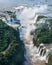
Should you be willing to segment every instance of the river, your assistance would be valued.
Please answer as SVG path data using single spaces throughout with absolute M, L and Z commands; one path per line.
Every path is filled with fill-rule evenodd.
M 36 64 L 36 61 L 38 61 L 37 59 L 38 59 L 40 60 L 43 59 L 42 61 L 45 61 L 46 62 L 46 57 L 44 58 L 44 56 L 42 57 L 36 55 L 37 52 L 38 52 L 38 48 L 36 46 L 34 46 L 34 44 L 33 44 L 33 35 L 30 34 L 31 33 L 31 31 L 34 31 L 36 29 L 36 26 L 34 25 L 37 21 L 38 16 L 46 16 L 46 17 L 52 17 L 52 6 L 51 5 L 49 5 L 47 3 L 51 3 L 51 0 L 50 0 L 50 2 L 49 2 L 49 0 L 48 0 L 48 2 L 47 2 L 44 0 L 44 1 L 40 0 L 38 1 L 38 4 L 37 4 L 37 1 L 36 2 L 33 0 L 33 1 L 29 0 L 29 2 L 24 0 L 23 3 L 22 0 L 19 1 L 17 1 L 16 0 L 13 2 L 12 0 L 11 3 L 10 3 L 10 1 L 6 1 L 6 2 L 4 2 L 4 5 L 5 3 L 8 3 L 8 4 L 5 5 L 4 8 L 1 6 L 1 10 L 11 10 L 12 7 L 12 10 L 15 10 L 16 11 L 16 17 L 17 17 L 17 19 L 19 19 L 20 20 L 20 23 L 21 25 L 19 27 L 20 38 L 23 42 L 25 46 L 26 51 L 24 55 L 26 60 L 24 63 L 24 65 L 38 65 L 38 64 Z M 12 5 L 8 6 L 9 3 Z M 3 2 L 1 2 L 2 4 L 1 5 L 3 4 Z M 41 21 L 38 22 L 41 23 Z M 42 22 L 44 22 L 44 20 Z M 17 3 L 19 3 L 17 4 Z M 31 3 L 33 3 L 31 4 Z M 34 4 L 34 3 L 36 3 Z M 6 6 L 6 5 L 8 5 Z M 7 8 L 7 7 L 9 7 Z M 15 27 L 13 26 L 13 27 Z M 16 1 L 16 2 L 15 1 Z M 36 4 L 36 5 L 35 5 Z M 12 24 L 11 24 L 12 25 Z M 40 61 L 39 62 L 40 62 Z

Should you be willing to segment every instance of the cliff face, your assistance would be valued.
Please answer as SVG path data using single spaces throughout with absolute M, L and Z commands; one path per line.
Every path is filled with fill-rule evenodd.
M 15 30 L 11 27 L 10 27 L 1 20 L 0 21 L 0 65 L 20 65 L 21 64 L 22 65 L 24 58 L 24 49 L 23 44 L 19 37 L 19 32 L 17 28 L 17 31 Z

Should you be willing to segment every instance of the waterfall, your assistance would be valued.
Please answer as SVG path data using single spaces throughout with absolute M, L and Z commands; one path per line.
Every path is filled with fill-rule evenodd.
M 50 16 L 51 15 L 49 9 L 48 11 L 48 6 L 46 5 L 42 5 L 38 6 L 29 7 L 25 6 L 20 6 L 15 8 L 16 14 L 17 19 L 20 20 L 20 24 L 19 28 L 20 38 L 23 42 L 25 46 L 26 51 L 25 52 L 24 56 L 26 60 L 25 62 L 24 60 L 24 65 L 35 65 L 36 60 L 45 60 L 45 62 L 48 62 L 48 57 L 47 59 L 48 53 L 47 49 L 44 48 L 44 45 L 41 44 L 38 48 L 35 46 L 34 47 L 33 38 L 34 36 L 30 34 L 32 32 L 30 31 L 35 31 L 36 27 L 35 24 L 37 21 L 38 16 L 45 15 L 45 16 Z M 7 23 L 8 25 L 16 29 L 18 26 L 18 24 L 12 24 L 10 20 L 9 21 L 11 23 Z M 39 21 L 40 23 L 42 22 L 40 21 Z M 6 20 L 5 23 L 7 22 Z M 6 19 L 8 20 L 8 18 Z M 45 51 L 46 49 L 46 53 Z M 48 14 L 49 14 L 50 15 L 48 15 Z M 12 22 L 13 22 L 13 21 L 12 20 Z
M 38 52 L 38 49 L 35 45 L 34 47 L 33 40 L 33 35 L 29 34 L 32 33 L 30 32 L 36 29 L 36 26 L 34 24 L 38 21 L 36 21 L 38 17 L 41 13 L 43 13 L 47 11 L 47 5 L 43 5 L 39 7 L 29 7 L 24 6 L 22 7 L 23 6 L 19 7 L 14 8 L 16 9 L 16 15 L 19 20 L 20 18 L 20 22 L 21 26 L 19 28 L 20 38 L 23 42 L 25 46 L 26 51 L 24 55 L 26 60 L 24 63 L 24 65 L 35 65 L 36 60 L 38 59 L 35 57 L 39 55 L 40 57 L 40 53 L 42 51 L 43 52 L 42 54 L 43 56 L 44 53 L 44 49 L 43 51 L 41 49 L 40 48 L 39 53 Z M 38 54 L 37 54 L 35 53 L 38 53 Z M 40 14 L 37 14 L 38 13 Z

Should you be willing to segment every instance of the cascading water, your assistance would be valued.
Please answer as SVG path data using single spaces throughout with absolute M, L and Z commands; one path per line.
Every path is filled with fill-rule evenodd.
M 16 14 L 18 19 L 20 19 L 20 22 L 21 26 L 19 27 L 20 37 L 21 39 L 24 43 L 26 51 L 24 56 L 25 56 L 26 61 L 24 62 L 25 64 L 23 65 L 35 65 L 36 59 L 37 61 L 36 54 L 38 51 L 38 49 L 35 45 L 34 47 L 33 40 L 33 35 L 29 34 L 32 33 L 30 32 L 36 29 L 36 26 L 34 24 L 38 21 L 36 21 L 39 15 L 42 15 L 40 14 L 47 16 L 47 11 L 49 14 L 48 7 L 47 5 L 41 5 L 43 6 L 33 7 L 27 7 L 23 6 L 14 8 L 16 9 Z M 40 20 L 40 22 L 41 22 L 41 21 Z M 42 55 L 43 55 L 43 54 L 42 53 Z
M 45 60 L 46 63 L 48 61 L 46 57 L 47 57 L 48 54 L 48 52 L 47 52 L 44 54 L 44 49 L 43 49 L 43 46 L 42 49 L 38 49 L 36 46 L 34 46 L 34 44 L 33 44 L 33 35 L 30 34 L 31 33 L 31 31 L 34 31 L 36 29 L 35 23 L 37 22 L 37 18 L 38 18 L 38 16 L 41 16 L 41 15 L 47 16 L 48 17 L 51 16 L 50 12 L 52 11 L 48 7 L 47 5 L 33 6 L 33 7 L 19 6 L 15 8 L 15 11 L 16 11 L 16 17 L 17 17 L 17 19 L 19 19 L 20 20 L 19 33 L 20 33 L 20 39 L 22 40 L 25 46 L 26 51 L 24 55 L 26 60 L 24 63 L 24 65 L 35 65 L 35 63 L 38 58 L 38 60 Z M 11 23 L 7 23 L 10 26 L 14 28 L 18 27 L 18 24 L 15 25 Z M 39 23 L 44 22 L 44 20 L 38 21 Z M 50 15 L 48 16 L 48 15 Z M 43 51 L 42 50 L 43 49 Z M 11 21 L 10 21 L 11 22 Z M 47 51 L 47 50 L 46 50 Z M 41 51 L 42 51 L 42 52 Z M 47 60 L 47 61 L 46 60 Z

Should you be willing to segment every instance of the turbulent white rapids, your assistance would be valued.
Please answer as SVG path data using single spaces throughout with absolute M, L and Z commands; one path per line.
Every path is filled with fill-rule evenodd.
M 19 28 L 20 36 L 21 40 L 23 40 L 25 46 L 26 52 L 24 56 L 25 56 L 26 60 L 24 63 L 26 64 L 24 65 L 35 65 L 35 63 L 37 59 L 44 60 L 46 61 L 44 62 L 48 62 L 45 60 L 47 60 L 46 55 L 41 57 L 39 56 L 38 58 L 38 54 L 40 53 L 36 54 L 38 51 L 37 47 L 35 45 L 34 47 L 33 40 L 33 36 L 31 35 L 30 34 L 31 31 L 36 29 L 36 26 L 34 24 L 36 23 L 37 17 L 42 15 L 46 16 L 50 15 L 48 16 L 51 16 L 49 9 L 47 5 L 43 5 L 39 6 L 33 7 L 19 6 L 14 9 L 16 9 L 16 13 L 17 17 L 20 21 L 21 26 Z M 49 52 L 45 53 L 48 54 L 48 53 Z M 41 22 L 41 21 L 40 20 L 40 22 Z M 44 21 L 43 20 L 43 22 L 44 22 Z
M 36 26 L 34 25 L 37 21 L 38 16 L 45 15 L 43 16 L 51 17 L 52 13 L 49 12 L 52 12 L 52 9 L 47 5 L 41 5 L 39 6 L 28 7 L 26 6 L 21 6 L 15 7 L 16 15 L 17 19 L 21 20 L 20 21 L 20 25 L 21 24 L 19 27 L 20 38 L 24 43 L 26 51 L 24 55 L 26 60 L 24 63 L 24 65 L 35 65 L 35 63 L 37 59 L 41 60 L 45 60 L 43 61 L 48 62 L 48 56 L 47 58 L 48 52 L 46 49 L 46 53 L 43 57 L 44 50 L 41 57 L 40 55 L 39 55 L 41 51 L 40 49 L 38 54 L 38 49 L 35 45 L 34 47 L 33 40 L 33 35 L 29 34 L 32 33 L 30 32 L 36 29 Z M 8 26 L 12 26 L 14 29 L 15 25 L 13 24 L 14 25 L 11 24 Z M 39 21 L 40 24 L 42 22 L 40 21 Z M 43 23 L 44 21 L 45 20 L 42 21 Z M 44 47 L 43 49 L 45 49 Z M 17 26 L 17 25 L 16 24 L 16 26 Z

